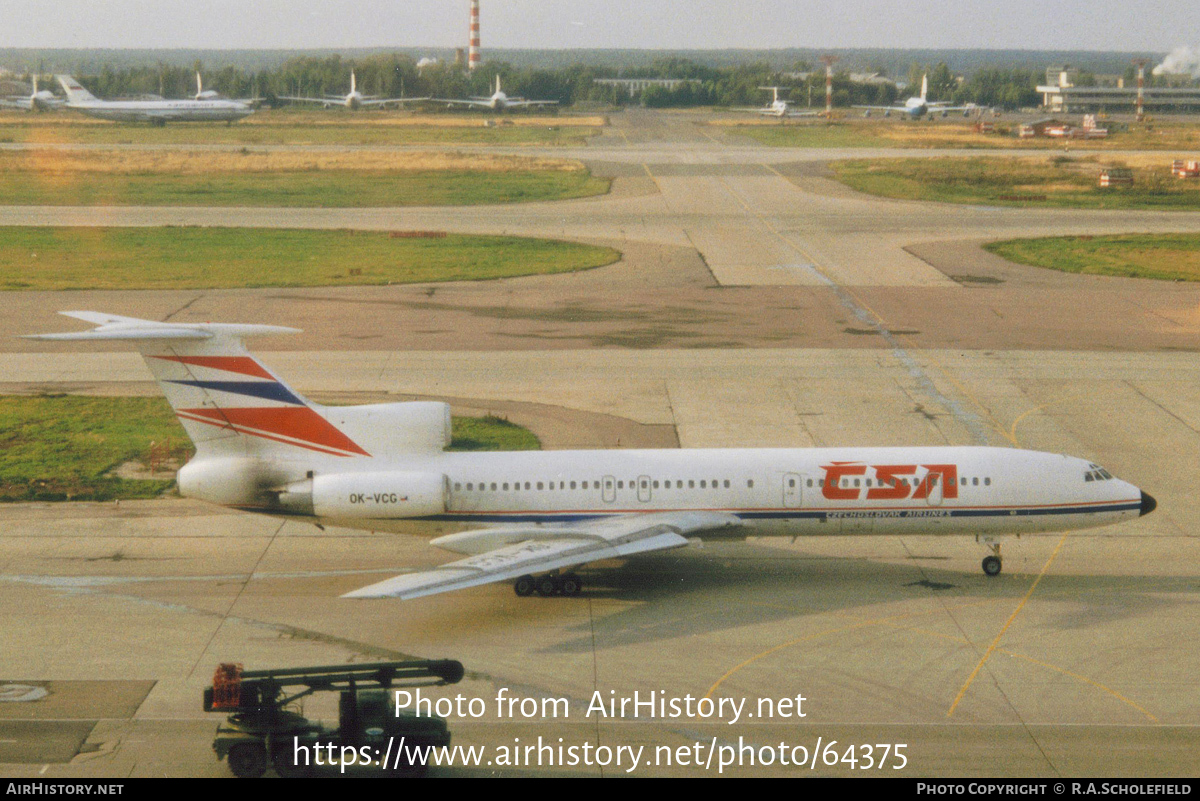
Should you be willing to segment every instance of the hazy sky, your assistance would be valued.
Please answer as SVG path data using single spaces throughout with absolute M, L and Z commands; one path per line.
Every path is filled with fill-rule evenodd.
M 1163 51 L 1200 42 L 1200 2 L 1194 0 L 981 0 L 831 0 L 826 3 L 785 0 L 482 0 L 482 39 L 484 48 L 618 48 L 935 47 Z M 308 48 L 466 46 L 468 0 L 359 0 L 353 3 L 317 0 L 0 0 L 0 47 L 171 48 Z

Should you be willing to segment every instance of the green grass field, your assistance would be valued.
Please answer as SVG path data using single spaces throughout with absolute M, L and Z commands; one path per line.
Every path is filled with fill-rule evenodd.
M 1015 135 L 1019 122 L 1007 117 L 996 118 L 984 115 L 983 120 L 995 126 L 992 133 L 981 133 L 974 130 L 975 119 L 964 119 L 955 115 L 947 119 L 938 118 L 913 121 L 897 118 L 883 119 L 877 114 L 870 119 L 863 119 L 859 112 L 834 111 L 843 115 L 831 124 L 820 121 L 785 124 L 746 124 L 729 127 L 729 131 L 751 138 L 765 145 L 781 147 L 843 148 L 860 147 L 915 148 L 1017 149 L 1033 151 L 1062 150 L 1064 143 L 1060 138 L 1047 137 L 1019 138 Z M 1089 152 L 1112 150 L 1193 151 L 1200 147 L 1200 124 L 1149 121 L 1114 126 L 1107 139 L 1075 140 L 1069 143 L 1072 150 Z
M 118 478 L 110 473 L 127 462 L 149 462 L 152 443 L 172 447 L 175 457 L 190 455 L 190 443 L 163 398 L 99 398 L 68 396 L 46 397 L 2 396 L 0 406 L 0 501 L 42 500 L 102 500 L 158 497 L 174 483 L 169 476 L 146 480 Z
M 0 143 L 271 145 L 511 145 L 580 146 L 602 129 L 602 118 L 578 120 L 543 118 L 517 120 L 520 124 L 485 124 L 494 118 L 480 114 L 449 115 L 444 121 L 432 115 L 416 121 L 406 116 L 371 112 L 361 113 L 267 110 L 232 125 L 205 123 L 175 123 L 160 127 L 143 124 L 117 123 L 64 115 L 51 118 L 20 113 L 0 114 Z
M 217 228 L 80 228 L 0 227 L 0 290 L 135 289 L 181 289 L 366 285 L 494 279 L 523 275 L 562 273 L 593 268 L 616 262 L 621 253 L 609 248 L 560 241 L 493 236 L 449 235 L 439 238 L 414 238 L 382 232 Z
M 38 501 L 140 499 L 157 497 L 172 490 L 174 471 L 194 453 L 190 442 L 163 398 L 55 396 L 0 396 L 0 501 Z M 491 416 L 482 418 L 452 417 L 452 451 L 537 450 L 541 444 L 531 432 L 506 420 Z M 116 475 L 119 467 L 126 477 Z M 127 477 L 145 474 L 153 477 Z
M 501 451 L 540 450 L 541 444 L 537 437 L 530 431 L 503 418 L 491 415 L 478 418 L 472 417 L 452 417 L 452 438 L 449 450 L 456 451 Z
M 1106 209 L 1136 209 L 1147 208 L 1193 210 L 1200 208 L 1200 181 L 1179 180 L 1170 174 L 1170 161 L 1166 156 L 1133 167 L 1134 186 L 1099 188 L 1098 177 L 1102 166 L 1121 166 L 1096 156 L 1076 157 L 1062 155 L 1009 158 L 956 158 L 848 160 L 830 164 L 836 178 L 850 187 L 864 193 L 900 199 L 1023 207 L 1033 206 Z
M 986 244 L 985 249 L 1013 262 L 1083 274 L 1145 278 L 1167 280 L 1200 281 L 1200 234 L 1140 234 L 1135 235 L 1051 237 L 1000 241 Z
M 0 194 L 8 205 L 256 206 L 348 208 L 422 206 L 449 206 L 560 200 L 606 194 L 611 181 L 592 176 L 588 170 L 541 170 L 498 172 L 476 171 L 367 171 L 345 170 L 316 171 L 220 172 L 199 175 L 150 172 L 139 174 L 115 175 L 100 173 L 46 174 L 35 170 L 5 168 L 4 156 L 0 154 Z

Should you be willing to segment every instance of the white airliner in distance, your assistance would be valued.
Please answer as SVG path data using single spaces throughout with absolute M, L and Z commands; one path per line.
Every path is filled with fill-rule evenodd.
M 237 121 L 255 112 L 252 105 L 244 101 L 224 99 L 169 99 L 109 101 L 96 98 L 69 75 L 59 75 L 55 76 L 67 95 L 66 107 L 97 118 L 129 122 L 149 122 L 156 125 L 164 125 L 168 122 Z
M 380 98 L 376 96 L 364 96 L 356 90 L 356 74 L 351 71 L 350 91 L 347 95 L 335 96 L 331 95 L 320 98 L 297 96 L 280 96 L 279 99 L 295 102 L 321 103 L 325 108 L 331 108 L 335 106 L 342 106 L 350 110 L 356 110 L 364 108 L 377 108 L 389 105 L 398 105 L 411 102 L 422 102 L 430 98 Z
M 229 100 L 229 98 L 214 90 L 205 90 L 203 86 L 201 73 L 197 70 L 196 75 L 196 84 L 197 90 L 194 99 L 200 101 Z M 242 103 L 253 108 L 262 102 L 262 98 L 238 98 L 234 102 Z
M 466 100 L 456 99 L 433 98 L 431 102 L 445 103 L 449 106 L 457 105 L 478 108 L 484 108 L 495 111 L 502 111 L 508 109 L 541 107 L 558 105 L 559 101 L 555 100 L 527 100 L 521 97 L 510 97 L 501 90 L 501 76 L 496 74 L 494 93 L 487 97 L 474 96 Z
M 792 110 L 790 102 L 779 97 L 780 87 L 759 87 L 759 89 L 772 92 L 772 102 L 764 107 L 752 108 L 739 108 L 731 109 L 734 111 L 752 113 L 779 118 L 792 118 L 821 116 L 822 112 L 816 111 L 798 111 Z
M 1157 506 L 1154 498 L 1088 460 L 1049 453 L 994 447 L 628 450 L 450 453 L 450 410 L 443 402 L 410 402 L 327 408 L 304 399 L 245 349 L 243 339 L 254 335 L 292 333 L 295 329 L 264 325 L 162 323 L 95 312 L 62 312 L 97 326 L 89 331 L 31 336 L 43 340 L 126 341 L 136 345 L 196 447 L 196 454 L 177 474 L 182 496 L 290 519 L 384 532 L 414 520 L 460 523 L 478 528 L 433 539 L 432 544 L 468 557 L 427 571 L 404 574 L 349 593 L 345 597 L 406 599 L 511 579 L 518 595 L 578 594 L 583 584 L 571 569 L 590 562 L 685 546 L 689 539 L 848 534 L 974 534 L 992 547 L 982 566 L 989 576 L 1001 572 L 998 536 L 1096 527 L 1148 514 Z
M 869 116 L 872 110 L 884 110 L 884 116 L 890 116 L 892 112 L 907 114 L 911 119 L 918 119 L 927 114 L 939 113 L 943 116 L 952 111 L 960 111 L 967 113 L 981 108 L 973 102 L 963 106 L 952 106 L 946 101 L 927 101 L 928 85 L 928 79 L 926 74 L 922 79 L 921 94 L 916 97 L 910 97 L 901 105 L 886 106 L 856 105 L 852 108 L 866 110 L 865 115 Z
M 30 111 L 59 110 L 65 105 L 65 101 L 48 90 L 38 90 L 37 81 L 37 76 L 32 76 L 32 91 L 30 95 L 11 95 L 0 99 L 0 108 L 16 108 Z

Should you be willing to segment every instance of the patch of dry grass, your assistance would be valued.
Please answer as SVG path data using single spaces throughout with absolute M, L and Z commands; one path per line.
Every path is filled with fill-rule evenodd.
M 42 175 L 77 173 L 121 175 L 155 174 L 200 175 L 227 172 L 301 172 L 324 171 L 417 172 L 448 171 L 500 173 L 517 172 L 571 172 L 585 170 L 584 164 L 573 160 L 449 152 L 325 151 L 280 151 L 245 148 L 239 151 L 181 150 L 87 150 L 53 147 L 0 152 L 0 171 L 26 171 Z

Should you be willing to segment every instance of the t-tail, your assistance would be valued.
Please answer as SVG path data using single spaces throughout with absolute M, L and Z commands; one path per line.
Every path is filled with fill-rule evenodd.
M 96 98 L 70 75 L 57 75 L 56 78 L 66 93 L 68 103 L 84 103 L 96 101 Z
M 30 336 L 41 340 L 126 341 L 137 347 L 197 450 L 193 459 L 179 471 L 178 484 L 182 495 L 231 506 L 289 513 L 310 513 L 313 477 L 365 473 L 402 466 L 405 456 L 442 451 L 450 442 L 450 408 L 441 402 L 410 402 L 337 407 L 324 406 L 306 399 L 246 350 L 242 340 L 252 336 L 298 333 L 297 329 L 277 326 L 210 323 L 164 323 L 87 311 L 62 313 L 97 325 L 90 331 Z

